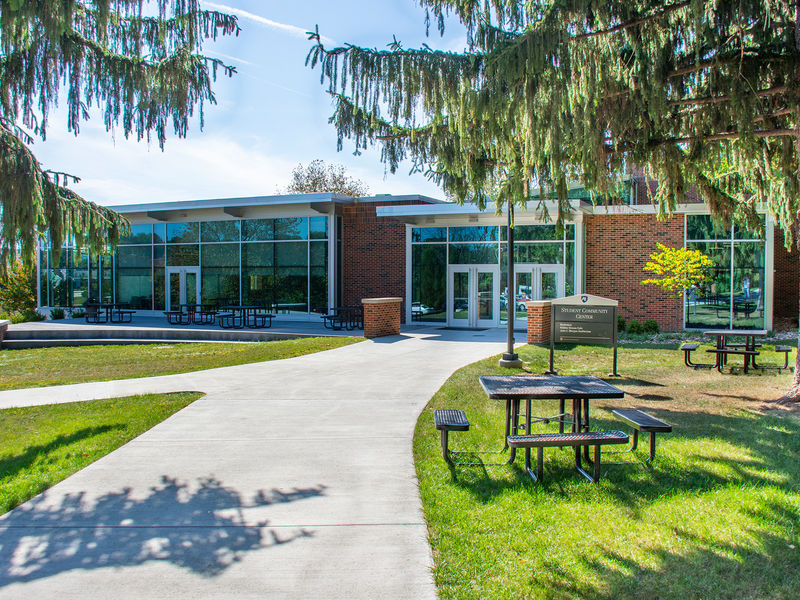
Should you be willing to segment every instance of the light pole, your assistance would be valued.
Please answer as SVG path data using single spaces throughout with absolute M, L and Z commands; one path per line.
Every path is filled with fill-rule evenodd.
M 507 261 L 507 296 L 506 300 L 507 306 L 507 348 L 499 362 L 500 367 L 513 368 L 521 368 L 523 363 L 514 351 L 514 324 L 516 308 L 516 303 L 514 273 L 514 235 L 513 202 L 509 198 L 508 203 Z

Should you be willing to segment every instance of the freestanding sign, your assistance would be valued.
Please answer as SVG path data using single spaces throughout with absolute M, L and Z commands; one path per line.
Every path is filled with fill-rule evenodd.
M 618 301 L 587 294 L 580 294 L 551 301 L 550 369 L 547 374 L 555 374 L 554 365 L 554 343 L 605 344 L 613 345 L 613 376 L 618 376 L 617 369 L 617 313 Z

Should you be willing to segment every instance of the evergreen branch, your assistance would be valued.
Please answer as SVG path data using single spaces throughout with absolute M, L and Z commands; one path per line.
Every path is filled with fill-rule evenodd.
M 691 4 L 691 0 L 685 0 L 674 5 L 666 6 L 652 14 L 602 30 L 577 35 L 572 37 L 573 40 L 582 40 L 615 33 L 658 19 L 670 13 L 688 6 Z
M 697 98 L 689 98 L 677 100 L 672 100 L 667 102 L 668 106 L 698 105 L 708 105 L 728 102 L 732 99 L 728 94 L 721 96 L 712 96 Z M 789 92 L 789 87 L 784 85 L 755 91 L 753 95 L 757 97 L 765 97 L 777 95 Z

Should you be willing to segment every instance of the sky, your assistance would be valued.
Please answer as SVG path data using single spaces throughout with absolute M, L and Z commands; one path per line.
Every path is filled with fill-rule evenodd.
M 214 87 L 217 105 L 206 104 L 204 130 L 195 119 L 186 138 L 169 137 L 162 153 L 156 142 L 126 140 L 122 133 L 106 132 L 99 111 L 94 110 L 89 121 L 83 123 L 77 137 L 67 131 L 64 114 L 54 109 L 45 141 L 37 140 L 32 149 L 44 168 L 76 174 L 82 181 L 70 186 L 88 200 L 107 206 L 180 200 L 271 195 L 288 185 L 293 168 L 316 159 L 344 165 L 350 175 L 367 183 L 371 194 L 424 194 L 443 199 L 442 191 L 421 174 L 409 175 L 410 163 L 404 163 L 393 176 L 385 170 L 377 147 L 354 157 L 352 142 L 337 153 L 335 128 L 327 122 L 332 112 L 332 103 L 320 81 L 320 73 L 303 65 L 311 44 L 305 32 L 318 25 L 327 45 L 349 43 L 383 49 L 395 36 L 408 48 L 427 43 L 436 49 L 459 50 L 466 44 L 463 30 L 454 22 L 441 37 L 435 29 L 426 37 L 423 11 L 414 0 L 304 0 L 300 2 L 281 0 L 203 0 L 203 7 L 237 15 L 241 32 L 239 36 L 205 42 L 203 52 L 238 68 L 232 79 L 220 77 Z

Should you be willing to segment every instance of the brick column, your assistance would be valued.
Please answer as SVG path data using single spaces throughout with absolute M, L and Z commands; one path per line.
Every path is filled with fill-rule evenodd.
M 368 338 L 396 335 L 400 335 L 402 298 L 396 297 L 391 297 L 387 298 L 368 298 L 362 299 L 364 314 L 364 336 Z
M 528 312 L 527 323 L 527 344 L 547 344 L 550 342 L 551 324 L 551 305 L 550 301 L 531 301 L 526 303 Z
M 3 346 L 3 342 L 6 329 L 7 330 L 8 326 L 11 322 L 7 320 L 0 320 L 0 350 Z

